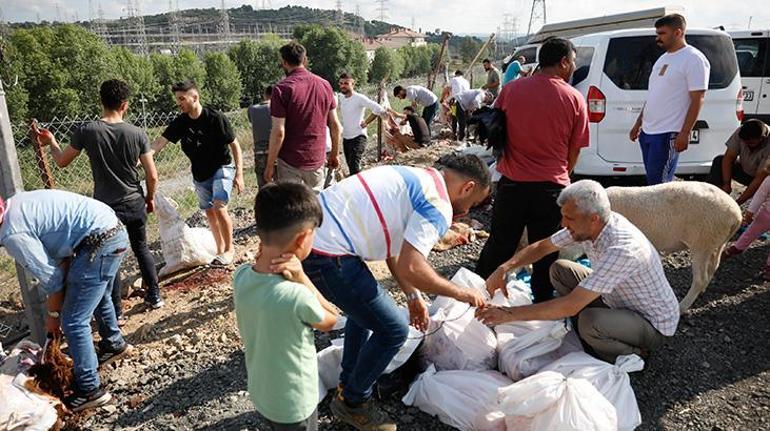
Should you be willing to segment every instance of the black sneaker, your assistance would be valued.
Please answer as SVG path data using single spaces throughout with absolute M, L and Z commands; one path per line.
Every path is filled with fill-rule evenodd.
M 103 389 L 100 388 L 86 395 L 80 394 L 76 392 L 64 399 L 64 403 L 69 410 L 73 412 L 77 412 L 86 409 L 95 408 L 104 405 L 109 402 L 112 398 L 110 393 Z
M 121 358 L 127 355 L 133 350 L 133 346 L 125 342 L 124 345 L 121 349 L 115 350 L 107 348 L 100 343 L 97 354 L 98 362 L 100 367 L 103 366 L 108 365 L 116 360 Z
M 151 300 L 145 299 L 144 304 L 148 309 L 153 309 L 153 310 L 162 308 L 165 304 L 165 302 L 160 298 L 155 299 L 157 300 Z
M 351 406 L 346 403 L 341 395 L 335 396 L 330 405 L 330 409 L 337 419 L 353 427 L 358 430 L 367 431 L 396 431 L 396 424 L 390 419 L 386 413 L 377 408 L 369 401 L 356 406 Z

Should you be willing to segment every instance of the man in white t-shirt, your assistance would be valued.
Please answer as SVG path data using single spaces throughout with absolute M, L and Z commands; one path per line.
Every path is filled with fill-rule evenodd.
M 398 84 L 394 89 L 393 95 L 401 100 L 406 99 L 412 102 L 412 107 L 416 108 L 418 104 L 423 106 L 422 116 L 429 128 L 437 112 L 439 103 L 439 99 L 432 91 L 425 87 L 417 85 L 412 85 L 404 88 Z
M 343 151 L 349 170 L 350 175 L 356 175 L 361 169 L 361 162 L 367 142 L 367 126 L 378 116 L 384 115 L 387 111 L 381 106 L 364 95 L 354 91 L 355 80 L 348 73 L 342 73 L 339 79 L 339 83 L 341 95 L 338 99 L 343 129 L 342 135 L 343 139 Z M 372 113 L 365 121 L 364 114 L 367 107 Z
M 465 79 L 461 70 L 457 70 L 454 77 L 447 83 L 444 94 L 445 100 L 442 98 L 442 103 L 446 106 L 450 113 L 452 131 L 457 140 L 463 140 L 466 122 L 466 118 L 465 113 L 457 103 L 457 96 L 462 92 L 470 90 L 470 83 Z M 449 105 L 452 104 L 454 109 Z
M 490 91 L 481 89 L 475 89 L 471 90 L 467 90 L 460 93 L 455 97 L 458 107 L 464 111 L 465 116 L 471 115 L 475 110 L 479 109 L 486 104 L 491 104 L 494 100 L 494 96 Z
M 484 300 L 480 291 L 458 286 L 438 275 L 428 262 L 427 257 L 434 246 L 447 231 L 454 216 L 462 214 L 487 198 L 490 190 L 490 178 L 487 166 L 476 155 L 449 155 L 439 160 L 441 169 L 394 166 L 376 167 L 347 178 L 320 193 L 319 198 L 323 212 L 323 224 L 316 230 L 311 255 L 302 262 L 305 272 L 322 294 L 345 312 L 347 319 L 340 378 L 340 388 L 329 407 L 338 419 L 359 429 L 396 430 L 394 423 L 370 402 L 373 385 L 406 340 L 410 321 L 419 330 L 426 331 L 428 322 L 427 308 L 420 291 L 451 297 L 475 307 L 483 306 Z M 409 313 L 409 320 L 398 308 L 392 297 L 378 284 L 365 262 L 385 260 L 394 279 L 406 296 Z
M 686 22 L 684 17 L 678 14 L 669 14 L 656 21 L 656 44 L 666 51 L 655 63 L 650 75 L 648 97 L 645 105 L 630 133 L 630 140 L 635 141 L 639 138 L 646 173 L 648 185 L 672 181 L 676 170 L 679 154 L 687 149 L 691 132 L 701 110 L 709 81 L 710 65 L 703 53 L 686 43 L 685 38 Z

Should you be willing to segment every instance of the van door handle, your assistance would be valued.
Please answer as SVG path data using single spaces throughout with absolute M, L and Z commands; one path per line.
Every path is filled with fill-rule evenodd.
M 693 127 L 693 129 L 697 130 L 702 129 L 709 129 L 709 127 L 708 123 L 704 120 L 697 120 Z

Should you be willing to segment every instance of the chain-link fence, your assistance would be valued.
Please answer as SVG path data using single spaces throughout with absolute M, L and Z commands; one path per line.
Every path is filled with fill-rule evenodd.
M 186 218 L 197 210 L 197 201 L 190 171 L 190 163 L 178 144 L 169 144 L 154 157 L 159 177 L 158 191 L 177 202 L 181 215 Z M 242 194 L 234 194 L 232 206 L 250 206 L 256 192 L 256 180 L 253 170 L 253 142 L 251 128 L 245 109 L 226 113 L 243 151 L 244 179 L 246 187 Z M 87 155 L 82 154 L 64 169 L 56 166 L 47 148 L 42 148 L 42 154 L 51 170 L 55 188 L 91 196 L 93 189 L 93 180 Z M 38 153 L 29 135 L 29 123 L 16 123 L 12 127 L 25 191 L 45 188 L 44 176 L 40 167 Z M 155 140 L 178 113 L 177 112 L 130 115 L 125 120 L 140 127 L 145 130 L 151 142 Z M 62 146 L 69 145 L 73 132 L 85 123 L 98 119 L 98 116 L 83 116 L 72 118 L 66 117 L 39 124 L 50 130 Z M 151 238 L 158 235 L 154 228 L 147 230 Z

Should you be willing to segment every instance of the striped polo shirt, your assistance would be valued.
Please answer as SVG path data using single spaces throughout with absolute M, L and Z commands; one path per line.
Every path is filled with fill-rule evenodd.
M 316 231 L 312 250 L 318 254 L 332 256 L 355 255 L 367 261 L 383 260 L 399 254 L 404 240 L 426 256 L 448 229 L 452 220 L 453 213 L 443 176 L 438 170 L 401 166 L 382 166 L 363 171 L 323 191 L 319 196 L 324 218 L 322 226 Z

